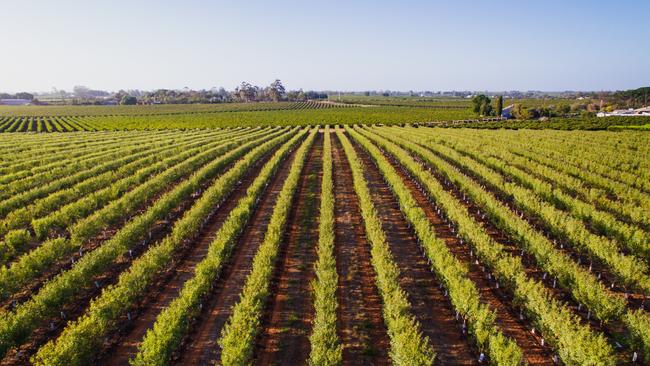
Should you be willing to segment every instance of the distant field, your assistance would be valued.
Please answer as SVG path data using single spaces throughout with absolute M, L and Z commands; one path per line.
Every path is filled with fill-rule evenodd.
M 118 106 L 113 116 L 94 115 L 82 116 L 80 110 L 74 115 L 68 112 L 75 108 L 92 109 L 91 107 L 66 107 L 62 109 L 57 108 L 56 112 L 70 114 L 65 116 L 37 115 L 38 112 L 54 113 L 55 110 L 46 109 L 42 110 L 38 107 L 23 108 L 30 116 L 0 116 L 0 132 L 56 132 L 108 130 L 180 129 L 261 126 L 307 125 L 328 124 L 393 124 L 455 120 L 474 118 L 473 113 L 467 109 L 432 109 L 400 107 L 344 107 L 321 104 L 312 105 L 300 104 L 300 108 L 287 104 L 261 104 L 233 105 L 228 109 L 215 109 L 209 112 L 178 112 L 184 108 L 176 109 L 165 106 L 127 108 Z M 236 110 L 250 105 L 261 108 L 269 105 L 276 107 L 263 110 Z M 101 107 L 94 111 L 106 113 L 112 107 Z M 125 113 L 138 113 L 129 115 L 120 115 L 116 112 Z M 196 106 L 199 110 L 205 106 Z
M 280 110 L 313 109 L 347 107 L 346 105 L 334 104 L 319 102 L 256 102 L 254 103 L 227 103 L 205 104 L 171 104 L 147 105 L 83 106 L 0 106 L 0 116 L 98 116 L 121 115 L 144 115 L 218 112 L 249 111 Z
M 650 118 L 638 117 L 630 118 L 626 117 L 588 118 L 579 117 L 567 118 L 555 117 L 545 121 L 536 120 L 480 121 L 470 109 L 468 100 L 406 97 L 380 97 L 344 96 L 343 100 L 349 104 L 334 102 L 301 102 L 161 105 L 129 106 L 0 106 L 0 132 L 54 132 L 127 130 L 221 128 L 225 127 L 354 124 L 419 124 L 431 122 L 443 127 L 489 129 L 622 130 L 628 126 L 650 125 Z M 531 107 L 544 105 L 573 103 L 573 100 L 543 100 L 523 99 L 518 101 Z M 630 127 L 640 131 L 649 127 Z M 514 102 L 506 99 L 504 105 Z
M 332 100 L 348 103 L 391 106 L 404 106 L 434 108 L 471 108 L 471 99 L 465 98 L 437 97 L 411 97 L 407 96 L 401 97 L 396 97 L 343 95 L 339 100 L 337 96 L 332 96 Z M 574 99 L 558 98 L 534 99 L 528 97 L 523 99 L 504 99 L 504 107 L 516 103 L 521 104 L 526 107 L 533 108 L 552 105 L 557 106 L 569 105 L 580 102 L 585 104 L 586 100 L 580 101 Z
M 611 130 L 637 130 L 650 131 L 650 122 L 649 124 L 639 125 L 617 125 L 609 126 L 608 129 Z M 646 120 L 646 121 L 650 120 L 650 119 Z
M 563 130 L 596 130 L 619 129 L 645 129 L 639 125 L 646 125 L 650 123 L 650 117 L 608 117 L 598 118 L 600 117 L 584 118 L 577 117 L 575 118 L 552 118 L 546 121 L 530 120 L 514 120 L 495 122 L 476 122 L 460 124 L 445 124 L 445 127 L 487 129 L 533 129 L 538 130 L 542 129 Z
M 432 108 L 470 108 L 470 103 L 469 99 L 457 98 L 416 97 L 393 97 L 371 96 L 361 96 L 345 95 L 340 97 L 332 96 L 332 100 L 339 102 L 374 105 L 393 106 L 429 107 Z

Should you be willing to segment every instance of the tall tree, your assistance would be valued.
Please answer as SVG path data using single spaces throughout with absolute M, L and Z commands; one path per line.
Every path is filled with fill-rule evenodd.
M 481 94 L 472 98 L 472 108 L 474 112 L 480 116 L 488 116 L 492 114 L 492 109 L 491 102 L 490 98 L 485 95 Z
M 279 79 L 277 79 L 269 86 L 268 90 L 269 96 L 276 102 L 280 100 L 284 97 L 286 91 L 285 88 L 282 83 Z
M 503 107 L 503 97 L 504 96 L 500 95 L 497 97 L 496 112 L 496 116 L 499 117 L 502 115 Z
M 242 82 L 241 86 L 237 88 L 236 92 L 241 99 L 242 100 L 246 102 L 252 101 L 255 100 L 256 93 L 256 89 L 250 84 L 246 82 Z

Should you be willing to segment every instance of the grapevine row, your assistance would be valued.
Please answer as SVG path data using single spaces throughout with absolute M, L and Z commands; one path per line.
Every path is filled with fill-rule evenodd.
M 59 338 L 50 342 L 40 349 L 34 359 L 36 365 L 84 365 L 91 361 L 94 352 L 102 343 L 105 336 L 118 326 L 120 318 L 140 299 L 146 295 L 146 291 L 158 274 L 169 265 L 173 254 L 186 240 L 190 240 L 197 235 L 202 226 L 215 209 L 252 165 L 266 153 L 288 138 L 290 134 L 287 133 L 256 147 L 242 157 L 233 167 L 216 179 L 188 211 L 174 225 L 170 234 L 157 244 L 151 247 L 139 258 L 133 262 L 129 269 L 121 274 L 117 283 L 104 289 L 101 295 L 93 301 L 82 317 L 68 324 Z
M 479 223 L 473 220 L 466 208 L 439 184 L 436 179 L 410 156 L 407 152 L 394 143 L 376 135 L 372 136 L 366 132 L 364 135 L 388 151 L 412 174 L 422 183 L 431 196 L 444 210 L 448 216 L 457 226 L 458 234 L 472 246 L 478 257 L 492 269 L 498 281 L 504 283 L 512 289 L 516 300 L 522 304 L 535 321 L 546 339 L 555 346 L 562 360 L 567 364 L 614 365 L 615 361 L 612 348 L 601 334 L 594 333 L 586 326 L 582 325 L 574 314 L 564 306 L 552 298 L 542 284 L 528 278 L 525 273 L 520 259 L 510 255 L 503 249 L 503 245 L 493 240 Z M 375 148 L 377 157 L 382 154 Z
M 248 222 L 256 205 L 271 179 L 295 145 L 303 138 L 308 130 L 303 130 L 275 152 L 246 191 L 246 195 L 239 200 L 215 235 L 215 239 L 210 243 L 206 257 L 195 267 L 194 276 L 183 285 L 178 297 L 171 302 L 157 317 L 153 327 L 149 330 L 139 348 L 136 357 L 131 362 L 135 365 L 168 365 L 171 354 L 176 351 L 196 316 L 200 314 L 203 302 L 218 279 L 225 262 L 229 257 L 237 238 Z
M 496 149 L 489 149 L 489 155 L 494 156 L 499 156 L 499 159 L 484 156 L 469 146 L 455 147 L 460 152 L 467 155 L 491 168 L 516 179 L 519 183 L 533 190 L 543 198 L 561 208 L 568 209 L 574 217 L 582 219 L 593 224 L 595 230 L 609 237 L 615 237 L 620 245 L 641 258 L 650 258 L 650 234 L 639 227 L 631 225 L 621 221 L 613 214 L 600 210 L 594 205 L 573 197 L 572 195 L 553 188 L 551 184 L 541 180 L 512 165 L 513 162 L 518 162 L 521 157 Z M 534 163 L 530 170 L 539 171 L 550 181 L 555 182 L 558 174 L 555 170 L 547 169 L 539 169 Z M 580 186 L 573 189 L 584 193 Z
M 584 181 L 570 174 L 570 172 L 562 172 L 558 167 L 551 164 L 543 164 L 538 161 L 516 151 L 511 152 L 500 148 L 503 145 L 493 145 L 494 141 L 481 138 L 473 135 L 473 139 L 468 141 L 462 137 L 448 134 L 438 130 L 437 132 L 440 136 L 439 142 L 444 143 L 449 140 L 453 141 L 462 139 L 466 143 L 474 144 L 479 138 L 483 146 L 491 146 L 499 155 L 506 154 L 513 159 L 508 161 L 519 162 L 518 167 L 524 167 L 531 172 L 533 169 L 528 166 L 534 167 L 534 173 L 544 176 L 554 184 L 560 186 L 570 194 L 576 194 L 580 195 L 582 200 L 589 202 L 601 209 L 609 212 L 619 217 L 624 217 L 628 221 L 633 222 L 646 228 L 650 228 L 650 216 L 646 215 L 645 210 L 641 207 L 616 200 L 609 199 L 607 191 L 592 186 L 586 185 Z M 547 162 L 551 162 L 550 158 Z
M 425 254 L 430 262 L 431 267 L 447 290 L 454 308 L 469 323 L 469 330 L 473 336 L 479 349 L 483 353 L 487 352 L 492 364 L 509 365 L 520 365 L 523 356 L 521 350 L 514 341 L 505 337 L 494 323 L 494 314 L 490 308 L 481 302 L 480 294 L 474 283 L 467 277 L 467 270 L 450 251 L 442 239 L 437 237 L 433 228 L 425 212 L 417 203 L 415 199 L 405 186 L 398 174 L 377 148 L 366 138 L 353 129 L 348 129 L 349 134 L 369 153 L 397 198 L 405 217 L 414 229 Z
M 509 183 L 501 176 L 470 159 L 464 159 L 462 164 L 468 164 L 469 169 L 473 171 L 481 170 L 480 175 L 494 187 L 498 187 L 514 198 L 517 205 L 525 211 L 533 215 L 537 215 L 557 234 L 568 238 L 579 249 L 603 261 L 624 284 L 632 286 L 646 294 L 650 294 L 650 279 L 644 261 L 634 256 L 621 253 L 616 242 L 610 239 L 596 235 L 590 232 L 580 220 L 542 200 L 531 190 L 513 183 Z M 444 154 L 453 154 L 454 152 L 439 145 L 430 147 Z
M 94 276 L 103 272 L 111 266 L 119 257 L 145 239 L 146 234 L 155 223 L 166 216 L 184 200 L 188 198 L 204 184 L 212 179 L 220 173 L 224 167 L 238 159 L 261 141 L 254 141 L 236 147 L 236 143 L 231 144 L 231 150 L 194 173 L 190 178 L 177 185 L 169 192 L 165 194 L 159 199 L 146 212 L 133 218 L 109 240 L 103 243 L 100 247 L 85 255 L 70 269 L 61 273 L 43 286 L 39 292 L 26 302 L 20 305 L 13 311 L 6 314 L 0 321 L 0 355 L 4 355 L 9 348 L 22 343 L 36 327 L 49 317 L 53 316 L 59 312 L 59 307 L 72 299 L 74 295 L 87 286 L 92 285 Z M 77 241 L 73 235 L 72 242 Z
M 366 181 L 363 175 L 363 165 L 350 142 L 337 126 L 336 133 L 338 138 L 342 145 L 352 172 L 354 188 L 358 198 L 367 237 L 371 245 L 371 262 L 377 275 L 377 287 L 382 298 L 382 312 L 391 342 L 390 355 L 394 364 L 401 365 L 433 365 L 435 354 L 429 343 L 428 338 L 422 336 L 419 324 L 411 312 L 411 306 L 404 291 L 399 284 L 400 271 L 394 261 L 388 245 Z
M 96 199 L 101 199 L 104 195 L 94 195 L 65 208 L 58 213 L 59 220 L 67 222 L 70 239 L 63 239 L 59 238 L 46 241 L 29 253 L 22 256 L 8 268 L 0 268 L 0 297 L 5 298 L 19 289 L 48 267 L 66 255 L 82 248 L 83 244 L 106 227 L 132 215 L 145 203 L 149 201 L 167 187 L 207 163 L 240 144 L 245 142 L 252 137 L 243 137 L 238 141 L 231 142 L 225 141 L 219 141 L 214 147 L 206 146 L 207 150 L 194 155 L 198 151 L 189 151 L 167 161 L 160 168 L 165 171 L 98 210 L 96 208 Z M 77 218 L 77 213 L 83 213 L 84 218 L 72 224 Z M 274 137 L 278 132 L 263 137 L 262 140 Z M 112 194 L 109 190 L 101 193 Z
M 623 298 L 612 293 L 588 271 L 582 268 L 569 257 L 561 252 L 543 235 L 530 226 L 527 221 L 513 212 L 490 193 L 461 173 L 455 170 L 451 165 L 423 147 L 427 141 L 422 140 L 412 133 L 402 133 L 392 130 L 390 132 L 398 136 L 392 139 L 396 143 L 415 154 L 444 175 L 448 179 L 459 187 L 462 192 L 466 194 L 483 209 L 499 228 L 510 234 L 521 247 L 532 254 L 540 267 L 558 280 L 560 285 L 569 290 L 574 299 L 583 304 L 599 319 L 606 321 L 622 317 L 625 307 L 625 302 Z M 487 177 L 495 173 L 474 165 L 473 169 L 480 169 L 481 177 Z M 378 134 L 388 139 L 388 131 L 379 131 L 375 130 Z M 449 152 L 445 152 L 451 157 L 457 159 Z M 407 141 L 415 142 L 407 145 Z
M 342 361 L 342 350 L 337 331 L 337 316 L 338 302 L 336 296 L 336 291 L 338 284 L 338 277 L 334 252 L 334 201 L 332 146 L 329 126 L 325 126 L 323 157 L 323 168 L 319 226 L 319 237 L 317 249 L 318 258 L 315 269 L 316 278 L 313 282 L 314 295 L 313 297 L 315 313 L 312 332 L 310 336 L 311 349 L 308 363 L 313 366 L 333 366 L 340 365 Z
M 240 296 L 239 302 L 234 306 L 232 313 L 223 329 L 219 344 L 222 348 L 221 361 L 222 365 L 238 365 L 250 363 L 255 339 L 259 330 L 262 311 L 269 293 L 270 283 L 288 215 L 306 158 L 319 129 L 315 128 L 296 152 L 287 177 L 278 196 L 263 240 L 253 260 L 252 267 Z
M 192 144 L 190 140 L 184 139 L 160 146 L 153 145 L 145 151 L 120 159 L 124 164 L 116 169 L 107 171 L 91 177 L 72 186 L 55 192 L 28 205 L 23 206 L 9 213 L 4 219 L 0 220 L 0 236 L 10 230 L 27 226 L 31 221 L 54 211 L 59 207 L 72 202 L 79 198 L 103 188 L 117 180 L 131 175 L 136 171 L 151 165 L 160 159 L 178 151 L 179 147 L 187 148 L 205 143 L 212 137 L 205 137 Z

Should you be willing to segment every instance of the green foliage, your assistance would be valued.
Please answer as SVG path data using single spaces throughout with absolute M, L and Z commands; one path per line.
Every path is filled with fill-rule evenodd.
M 616 363 L 612 349 L 601 334 L 594 333 L 587 327 L 583 326 L 572 312 L 556 300 L 552 299 L 543 285 L 527 276 L 520 259 L 509 254 L 502 245 L 491 238 L 482 226 L 471 217 L 467 208 L 450 193 L 427 171 L 409 157 L 407 152 L 386 138 L 397 142 L 401 146 L 406 147 L 428 163 L 433 164 L 433 160 L 422 147 L 418 147 L 408 140 L 382 134 L 383 137 L 374 137 L 373 139 L 397 158 L 421 182 L 432 197 L 444 210 L 449 217 L 458 227 L 458 234 L 471 245 L 479 258 L 490 268 L 498 280 L 512 289 L 516 301 L 522 304 L 528 313 L 535 321 L 546 339 L 557 348 L 560 356 L 566 364 L 581 364 L 612 365 Z
M 296 152 L 287 177 L 278 196 L 263 240 L 253 260 L 252 267 L 240 296 L 239 302 L 233 307 L 232 313 L 222 331 L 222 335 L 218 342 L 222 349 L 221 356 L 221 364 L 226 366 L 250 364 L 256 336 L 259 330 L 262 313 L 269 293 L 270 283 L 289 211 L 291 207 L 306 158 L 310 148 L 315 138 L 318 128 L 315 128 Z
M 428 364 L 433 356 L 410 312 L 410 306 L 396 284 L 400 274 L 388 250 L 352 146 L 345 136 L 351 136 L 372 158 L 397 199 L 436 275 L 448 291 L 452 306 L 467 322 L 472 340 L 493 365 L 520 364 L 523 351 L 495 325 L 495 314 L 482 300 L 478 289 L 467 277 L 467 269 L 449 251 L 384 154 L 394 157 L 450 219 L 460 236 L 504 289 L 514 296 L 514 307 L 523 309 L 530 322 L 567 364 L 613 364 L 613 340 L 621 342 L 650 362 L 650 322 L 647 311 L 633 309 L 616 291 L 631 291 L 638 295 L 650 294 L 650 215 L 650 135 L 632 132 L 538 131 L 505 131 L 380 127 L 339 130 L 358 178 L 354 188 L 362 199 L 364 227 L 372 246 L 372 263 L 377 273 L 385 320 L 391 339 L 390 355 L 396 364 Z M 173 225 L 171 235 L 154 244 L 121 275 L 115 285 L 107 286 L 79 318 L 68 323 L 60 337 L 45 345 L 33 359 L 38 364 L 87 364 L 152 285 L 182 241 L 192 237 L 214 201 L 226 193 L 252 160 L 265 153 L 274 153 L 253 184 L 212 243 L 206 260 L 199 264 L 179 296 L 159 317 L 138 351 L 137 365 L 168 364 L 193 322 L 247 220 L 259 191 L 290 151 L 308 132 L 290 133 L 286 129 L 257 127 L 219 130 L 144 131 L 49 134 L 6 134 L 0 144 L 0 233 L 3 265 L 0 269 L 0 298 L 6 301 L 33 283 L 52 265 L 56 269 L 82 247 L 85 254 L 12 309 L 8 307 L 0 323 L 0 354 L 21 344 L 88 289 L 130 249 L 144 241 L 152 228 L 185 201 L 196 202 Z M 313 283 L 315 315 L 311 341 L 310 365 L 337 365 L 343 362 L 336 326 L 338 278 L 334 253 L 334 209 L 330 131 L 326 128 L 316 279 Z M 357 115 L 356 108 L 324 111 L 304 110 L 182 113 L 178 115 L 60 118 L 33 128 L 62 131 L 99 128 L 99 121 L 119 121 L 129 128 L 165 128 L 169 126 L 209 126 L 213 122 L 247 118 L 245 124 L 270 115 L 270 124 L 286 124 L 279 117 L 293 115 L 304 123 L 306 114 L 336 119 Z M 229 336 L 227 363 L 249 362 L 268 288 L 269 275 L 283 226 L 279 217 L 260 258 Z M 527 275 L 518 250 L 534 260 L 525 265 L 546 272 L 567 295 L 607 329 L 622 330 L 611 337 L 589 326 L 548 290 L 550 281 L 537 281 Z M 646 118 L 609 118 L 500 122 L 494 126 L 580 128 L 603 128 L 616 124 L 648 123 Z M 438 177 L 446 179 L 478 207 L 517 250 L 513 252 L 490 236 L 458 199 L 439 184 Z M 560 249 L 551 238 L 562 238 L 562 248 L 594 258 L 616 281 L 616 289 Z M 16 117 L 0 129 L 27 132 L 38 119 Z M 428 115 L 409 107 L 367 107 L 368 112 L 403 111 L 403 119 Z M 91 252 L 84 249 L 105 231 L 111 236 Z M 527 108 L 536 115 L 554 111 L 542 105 Z M 539 226 L 532 225 L 518 213 L 534 216 Z M 292 205 L 290 198 L 279 203 L 278 211 Z
M 30 234 L 27 230 L 21 229 L 16 230 L 11 230 L 5 235 L 4 242 L 0 243 L 0 259 L 5 260 L 9 257 L 13 255 L 17 251 L 21 249 L 27 245 L 31 238 Z
M 616 321 L 626 321 L 630 329 L 641 333 L 650 331 L 650 328 L 644 328 L 643 322 L 637 322 L 633 325 L 628 321 L 629 317 L 624 299 L 608 290 L 596 276 L 554 247 L 547 238 L 528 224 L 525 220 L 519 217 L 489 192 L 463 174 L 457 171 L 453 165 L 420 147 L 410 147 L 455 184 L 485 211 L 499 227 L 510 234 L 522 248 L 531 253 L 537 261 L 539 268 L 549 273 L 580 303 L 597 318 L 605 322 Z M 426 138 L 428 134 L 413 130 L 406 132 L 399 132 L 392 130 L 390 136 L 399 136 L 427 147 L 449 160 L 454 162 L 496 187 L 500 187 L 509 194 L 518 197 L 513 191 L 518 184 L 511 183 L 490 168 L 494 167 L 504 174 L 508 174 L 511 180 L 526 186 L 534 187 L 541 198 L 550 193 L 549 187 L 515 168 L 512 163 L 517 161 L 516 156 L 506 155 L 505 160 L 497 163 L 494 159 L 482 157 L 484 153 L 488 156 L 500 154 L 501 146 L 491 149 L 480 143 L 482 154 L 478 154 L 475 139 L 470 143 L 461 145 L 451 136 L 439 136 L 436 141 Z M 578 205 L 583 212 L 598 213 L 595 207 L 588 207 L 571 197 L 562 196 L 558 191 L 551 191 L 556 195 L 555 199 L 562 200 L 568 208 Z M 443 144 L 453 144 L 454 149 L 446 148 Z M 556 173 L 553 180 L 559 180 Z M 549 210 L 549 207 L 535 211 Z M 650 343 L 646 343 L 643 347 L 649 347 Z M 638 269 L 644 266 L 639 262 Z M 608 221 L 609 226 L 615 224 Z
M 619 91 L 612 96 L 613 102 L 628 106 L 639 107 L 643 106 L 647 106 L 650 101 L 650 87 L 642 87 L 640 88 L 631 90 Z
M 502 97 L 501 95 L 497 97 L 497 103 L 495 109 L 495 114 L 496 116 L 500 116 L 502 115 L 503 107 L 503 95 Z
M 397 160 L 424 183 L 427 188 L 431 188 L 434 183 L 429 173 L 425 173 L 423 168 L 408 156 L 405 151 L 394 145 L 379 139 L 373 138 L 362 130 L 349 129 L 351 134 L 370 154 L 377 163 L 380 170 L 400 202 L 400 208 L 413 227 L 428 258 L 431 262 L 431 269 L 435 272 L 447 289 L 453 306 L 468 323 L 470 332 L 473 336 L 478 347 L 482 351 L 487 352 L 491 363 L 495 365 L 518 365 L 522 363 L 522 351 L 513 340 L 506 339 L 494 323 L 495 315 L 489 307 L 482 303 L 478 290 L 473 282 L 468 278 L 466 267 L 458 261 L 450 251 L 444 241 L 437 237 L 433 228 L 425 212 L 417 203 L 395 170 L 372 142 L 376 143 L 395 156 Z
M 23 303 L 0 320 L 0 333 L 4 335 L 0 340 L 0 354 L 5 354 L 8 349 L 25 341 L 31 331 L 49 317 L 59 312 L 60 306 L 64 304 L 83 288 L 92 284 L 96 275 L 102 273 L 115 263 L 118 258 L 143 240 L 147 233 L 157 221 L 165 217 L 185 199 L 195 192 L 206 182 L 216 177 L 226 166 L 240 158 L 259 142 L 250 142 L 246 144 L 239 142 L 232 142 L 225 153 L 194 172 L 190 178 L 178 184 L 170 191 L 161 196 L 148 210 L 132 219 L 125 225 L 109 240 L 103 243 L 100 247 L 85 255 L 68 270 L 64 271 L 48 282 L 29 300 Z M 89 231 L 99 231 L 102 223 L 96 224 L 90 219 L 90 230 L 72 236 L 70 240 L 75 243 Z M 117 217 L 124 217 L 123 208 L 119 205 L 110 213 L 117 213 Z M 57 252 L 53 250 L 47 253 Z
M 365 228 L 366 235 L 371 245 L 371 263 L 377 275 L 377 286 L 383 301 L 382 308 L 383 316 L 391 342 L 390 356 L 394 365 L 432 365 L 435 359 L 435 353 L 429 344 L 428 338 L 422 336 L 419 324 L 411 312 L 411 306 L 404 291 L 399 284 L 400 271 L 393 259 L 381 223 L 374 205 L 370 190 L 363 174 L 364 166 L 347 138 L 337 126 L 336 132 L 345 152 L 352 172 L 354 189 L 358 197 Z M 356 140 L 360 139 L 351 129 L 345 128 Z M 379 162 L 381 171 L 384 162 Z M 362 146 L 367 147 L 363 142 Z
M 321 189 L 321 200 L 319 224 L 319 238 L 317 250 L 318 258 L 315 268 L 315 279 L 312 284 L 314 291 L 314 305 L 315 313 L 312 332 L 310 336 L 311 349 L 308 363 L 312 366 L 334 366 L 342 364 L 342 349 L 337 332 L 337 313 L 338 303 L 336 295 L 336 290 L 338 286 L 338 277 L 334 252 L 334 207 L 335 203 L 333 182 L 331 134 L 329 126 L 325 126 L 325 132 L 323 150 L 323 171 Z
M 120 276 L 117 284 L 107 287 L 98 298 L 93 301 L 83 316 L 76 321 L 69 323 L 59 338 L 42 347 L 32 360 L 37 365 L 84 365 L 90 361 L 96 348 L 101 345 L 104 336 L 119 324 L 120 318 L 139 300 L 146 294 L 146 290 L 160 272 L 168 266 L 173 254 L 184 242 L 197 234 L 205 217 L 237 183 L 253 163 L 281 142 L 287 139 L 290 134 L 285 134 L 252 149 L 246 154 L 230 154 L 232 163 L 238 158 L 242 158 L 216 180 L 188 211 L 174 225 L 170 234 L 157 244 L 151 247 L 124 272 Z M 98 251 L 94 251 L 87 256 L 91 256 Z
M 608 130 L 614 131 L 627 130 L 637 130 L 646 131 L 650 130 L 650 124 L 647 124 L 643 125 L 627 125 L 629 126 L 618 125 L 608 126 Z
M 66 226 L 71 238 L 66 239 L 63 246 L 59 239 L 45 241 L 37 248 L 21 257 L 9 267 L 0 268 L 0 298 L 5 298 L 19 289 L 41 272 L 65 255 L 72 253 L 104 228 L 108 227 L 127 216 L 132 215 L 140 207 L 169 186 L 235 147 L 246 142 L 252 145 L 250 141 L 257 138 L 268 139 L 281 132 L 276 131 L 272 133 L 261 132 L 243 136 L 229 135 L 203 146 L 203 149 L 186 151 L 167 161 L 159 168 L 164 168 L 160 174 L 121 196 L 117 189 L 118 198 L 97 210 L 97 200 L 105 194 L 116 196 L 111 187 L 107 192 L 101 191 L 53 213 L 48 220 L 37 220 L 33 222 L 36 235 L 45 235 L 52 225 Z
M 15 249 L 23 246 L 27 244 L 30 239 L 30 235 L 28 231 L 23 229 L 18 230 L 12 230 L 7 233 L 5 237 L 5 244 Z
M 642 310 L 635 311 L 632 311 L 627 313 L 624 321 L 632 336 L 634 349 L 640 349 L 646 363 L 650 363 L 650 315 L 646 312 Z
M 493 109 L 491 103 L 491 99 L 485 95 L 481 94 L 472 98 L 471 103 L 472 101 L 472 111 L 476 114 L 480 116 L 488 116 L 492 115 Z
M 527 120 L 533 118 L 534 116 L 530 111 L 529 109 L 525 107 L 521 104 L 516 104 L 514 105 L 513 105 L 511 113 L 512 113 L 513 117 L 519 120 Z
M 473 117 L 468 109 L 442 109 L 411 107 L 381 106 L 356 107 L 341 105 L 310 102 L 298 103 L 284 103 L 280 102 L 264 109 L 268 103 L 252 103 L 250 109 L 236 109 L 214 110 L 199 108 L 199 112 L 188 109 L 180 109 L 186 112 L 156 113 L 156 109 L 142 109 L 148 113 L 138 113 L 140 106 L 133 106 L 132 114 L 126 114 L 129 110 L 108 115 L 97 115 L 70 117 L 49 117 L 45 122 L 41 122 L 41 117 L 0 117 L 0 132 L 31 131 L 33 124 L 62 132 L 92 130 L 109 130 L 182 129 L 237 127 L 244 127 L 334 124 L 363 123 L 382 123 L 389 124 L 467 119 Z
M 597 117 L 583 118 L 579 117 L 565 118 L 560 118 L 554 117 L 545 121 L 533 120 L 516 120 L 493 122 L 473 122 L 462 124 L 449 124 L 445 127 L 462 128 L 491 129 L 534 129 L 538 130 L 542 129 L 565 130 L 605 130 L 610 129 L 616 131 L 621 130 L 628 126 L 635 129 L 644 129 L 641 127 L 633 127 L 650 124 L 650 117 Z
M 123 105 L 136 105 L 137 103 L 137 99 L 135 96 L 125 95 L 124 95 L 120 101 L 120 104 Z

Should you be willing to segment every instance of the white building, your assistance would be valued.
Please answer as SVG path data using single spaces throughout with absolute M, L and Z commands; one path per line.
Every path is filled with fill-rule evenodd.
M 632 109 L 632 108 L 624 110 L 616 110 L 612 112 L 600 112 L 596 115 L 599 117 L 620 116 L 650 116 L 650 106 L 637 109 Z
M 501 117 L 506 119 L 510 119 L 513 118 L 512 113 L 512 112 L 514 105 L 510 105 L 502 109 Z

